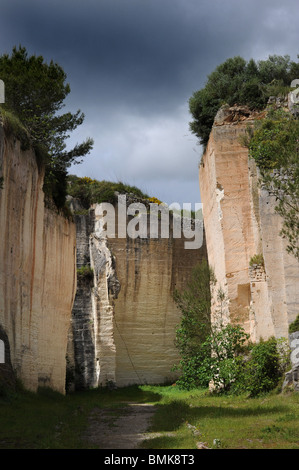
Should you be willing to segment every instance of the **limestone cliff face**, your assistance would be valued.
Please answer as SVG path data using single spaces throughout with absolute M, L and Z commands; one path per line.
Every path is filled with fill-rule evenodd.
M 65 378 L 67 337 L 76 285 L 75 260 L 76 232 L 74 224 L 44 206 L 43 174 L 39 172 L 33 150 L 21 151 L 20 142 L 11 137 L 7 137 L 0 125 L 0 174 L 3 178 L 3 187 L 0 192 L 0 326 L 7 338 L 6 346 L 9 350 L 11 364 L 16 374 L 27 389 L 36 390 L 39 385 L 45 385 L 64 393 L 65 389 Z
M 84 267 L 88 269 L 87 275 L 78 275 L 76 296 L 73 307 L 67 354 L 67 385 L 70 390 L 74 389 L 78 390 L 86 388 L 91 388 L 115 381 L 115 346 L 113 336 L 113 323 L 114 305 L 113 301 L 116 297 L 120 287 L 115 274 L 114 260 L 108 247 L 106 238 L 102 236 L 101 229 L 96 222 L 95 210 L 91 209 L 88 214 L 74 215 L 77 231 L 77 265 L 78 271 Z
M 103 236 L 99 205 L 94 205 L 87 215 L 77 215 L 77 266 L 88 265 L 93 269 L 93 278 L 91 282 L 78 279 L 78 288 L 73 310 L 72 324 L 73 326 L 68 348 L 69 376 L 76 388 L 112 385 L 123 386 L 132 384 L 159 383 L 175 379 L 176 375 L 171 370 L 173 365 L 179 361 L 178 352 L 174 344 L 176 327 L 180 321 L 180 312 L 173 300 L 172 294 L 175 287 L 179 289 L 184 288 L 189 277 L 193 266 L 206 257 L 205 242 L 200 249 L 185 249 L 184 238 L 173 238 L 172 234 L 167 238 L 151 238 L 109 237 Z
M 298 313 L 299 303 L 299 265 L 295 258 L 286 252 L 286 243 L 279 234 L 283 222 L 275 210 L 276 200 L 258 184 L 259 173 L 254 161 L 248 157 L 248 150 L 241 143 L 240 137 L 245 133 L 247 125 L 252 124 L 254 119 L 263 119 L 264 113 L 250 113 L 246 108 L 224 107 L 217 114 L 206 151 L 200 164 L 199 179 L 207 242 L 209 264 L 214 268 L 218 283 L 226 295 L 226 301 L 222 311 L 228 321 L 242 324 L 253 340 L 258 340 L 262 337 L 267 338 L 273 335 L 277 337 L 288 337 L 288 326 L 295 318 Z M 263 254 L 264 265 L 249 265 L 251 258 L 257 254 Z M 215 288 L 213 310 L 214 317 L 219 309 L 217 298 L 217 290 Z

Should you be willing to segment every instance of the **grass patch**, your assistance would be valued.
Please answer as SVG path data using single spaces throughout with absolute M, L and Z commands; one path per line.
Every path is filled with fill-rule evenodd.
M 196 390 L 184 391 L 172 386 L 143 386 L 127 387 L 111 391 L 105 388 L 73 393 L 65 396 L 47 389 L 41 389 L 36 393 L 22 391 L 0 398 L 0 449 L 83 449 L 88 447 L 82 438 L 91 412 L 95 408 L 109 408 L 117 414 L 126 403 L 130 402 L 155 404 L 157 409 L 152 421 L 150 432 L 154 433 L 153 438 L 142 443 L 144 449 L 197 449 L 197 442 L 204 442 L 209 448 L 234 449 L 299 449 L 299 393 L 294 393 L 277 395 L 273 394 L 251 399 L 241 396 L 211 396 L 204 390 Z
M 47 388 L 42 388 L 36 393 L 21 390 L 4 397 L 0 397 L 0 449 L 83 449 L 87 447 L 82 437 L 88 423 L 88 418 L 93 408 L 109 408 L 114 407 L 116 411 L 127 402 L 134 401 L 141 403 L 146 403 L 160 398 L 150 391 L 143 391 L 136 387 L 130 387 L 113 391 L 103 388 L 73 393 L 65 396 Z
M 197 442 L 203 442 L 210 448 L 235 449 L 299 449 L 299 394 L 294 393 L 289 395 L 269 395 L 250 399 L 244 396 L 215 396 L 208 394 L 206 390 L 179 391 L 174 387 L 148 387 L 144 390 L 155 390 L 155 393 L 161 393 L 161 399 L 157 404 L 157 412 L 153 419 L 151 431 L 163 434 L 155 439 L 143 443 L 143 448 L 154 449 L 196 449 Z

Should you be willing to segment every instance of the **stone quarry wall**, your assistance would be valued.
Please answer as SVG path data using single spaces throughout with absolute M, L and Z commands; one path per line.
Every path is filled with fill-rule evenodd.
M 171 232 L 169 238 L 153 238 L 107 237 L 103 236 L 99 205 L 94 205 L 88 214 L 75 215 L 77 226 L 77 266 L 90 265 L 94 276 L 92 280 L 78 279 L 78 288 L 73 310 L 72 324 L 68 352 L 70 388 L 82 388 L 111 385 L 124 386 L 132 384 L 159 383 L 176 379 L 177 375 L 171 371 L 172 367 L 180 359 L 174 343 L 176 326 L 180 323 L 180 312 L 173 300 L 174 288 L 183 289 L 195 265 L 206 257 L 205 241 L 200 249 L 185 249 L 184 238 L 174 238 Z M 116 227 L 118 210 L 116 205 Z
M 259 183 L 259 173 L 254 161 L 248 157 L 248 149 L 242 145 L 241 137 L 246 131 L 247 126 L 253 124 L 254 119 L 262 119 L 266 113 L 251 113 L 245 108 L 227 106 L 220 109 L 215 119 L 206 151 L 202 159 L 199 172 L 199 180 L 203 209 L 209 263 L 214 269 L 218 284 L 214 290 L 213 307 L 213 318 L 219 310 L 219 303 L 217 299 L 217 290 L 220 286 L 227 297 L 222 312 L 228 322 L 241 324 L 255 342 L 262 337 L 265 339 L 273 335 L 277 337 L 288 337 L 288 326 L 297 316 L 299 309 L 299 265 L 295 258 L 286 252 L 286 242 L 279 234 L 283 222 L 275 210 L 276 201 Z M 264 264 L 250 266 L 251 257 L 258 254 L 263 256 Z
M 35 391 L 41 384 L 65 393 L 65 380 L 67 339 L 72 307 L 76 286 L 75 258 L 76 252 L 76 236 L 74 224 L 51 210 L 44 207 L 43 173 L 39 171 L 34 152 L 30 150 L 22 151 L 20 142 L 12 136 L 8 137 L 0 125 L 0 175 L 3 179 L 3 186 L 0 192 L 0 329 L 5 339 L 6 357 L 15 373 L 27 389 Z

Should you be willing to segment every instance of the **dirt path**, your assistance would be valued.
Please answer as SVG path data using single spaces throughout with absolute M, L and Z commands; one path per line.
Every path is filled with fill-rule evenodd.
M 96 446 L 101 449 L 134 449 L 138 448 L 141 442 L 146 439 L 150 438 L 150 434 L 147 433 L 151 419 L 156 410 L 155 406 L 148 404 L 129 403 L 125 406 L 120 408 L 98 409 L 94 409 L 89 419 L 89 425 L 83 438 L 90 444 Z

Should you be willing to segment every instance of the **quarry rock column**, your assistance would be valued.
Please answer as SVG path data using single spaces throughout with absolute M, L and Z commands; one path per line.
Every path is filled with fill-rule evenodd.
M 246 130 L 247 120 L 226 123 L 227 114 L 220 114 L 216 117 L 207 148 L 200 165 L 199 178 L 207 243 L 208 259 L 217 279 L 217 285 L 214 290 L 212 315 L 215 315 L 219 305 L 217 298 L 218 289 L 221 288 L 225 296 L 226 301 L 223 313 L 226 322 L 241 323 L 248 333 L 250 329 L 250 295 L 249 262 L 255 252 L 254 221 L 252 217 L 248 167 L 248 150 L 241 145 L 240 137 Z

